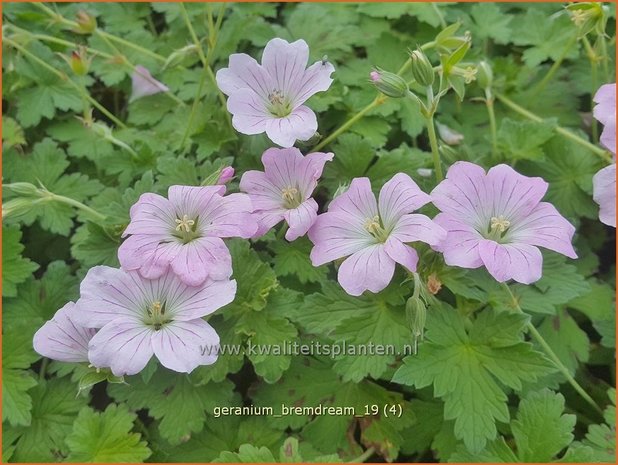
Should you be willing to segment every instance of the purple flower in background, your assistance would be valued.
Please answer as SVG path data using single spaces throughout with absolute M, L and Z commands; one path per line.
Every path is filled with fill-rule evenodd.
M 616 153 L 616 83 L 612 84 L 606 84 L 600 87 L 594 97 L 595 106 L 593 110 L 594 117 L 605 126 L 599 139 L 603 145 L 614 154 Z
M 84 362 L 88 361 L 88 346 L 89 342 L 96 332 L 96 329 L 87 328 L 80 325 L 75 322 L 75 314 L 78 310 L 73 302 L 69 302 L 55 313 L 53 318 L 45 323 L 35 334 L 33 340 L 33 346 L 36 352 L 43 356 L 56 360 L 66 362 Z
M 132 102 L 143 97 L 169 91 L 169 88 L 162 83 L 153 78 L 148 69 L 140 65 L 136 65 L 132 77 L 132 93 L 129 101 Z
M 290 43 L 278 38 L 269 41 L 264 50 L 261 64 L 247 54 L 232 54 L 229 59 L 229 67 L 218 71 L 216 77 L 217 83 L 222 92 L 229 96 L 227 107 L 232 116 L 235 129 L 244 134 L 253 135 L 265 132 L 272 141 L 284 147 L 290 147 L 298 140 L 307 140 L 313 136 L 317 129 L 317 120 L 314 112 L 303 104 L 315 93 L 327 90 L 332 82 L 330 76 L 334 70 L 333 65 L 323 60 L 315 63 L 308 68 L 309 49 L 306 41 L 300 40 Z
M 593 197 L 595 202 L 600 206 L 599 217 L 602 222 L 610 226 L 616 227 L 616 163 L 604 168 L 597 172 L 593 178 Z
M 105 266 L 90 268 L 80 287 L 81 298 L 76 303 L 74 318 L 79 324 L 94 328 L 101 328 L 89 342 L 89 359 L 96 366 L 110 367 L 113 374 L 119 376 L 135 374 L 142 370 L 154 354 L 163 366 L 178 372 L 189 373 L 198 366 L 211 364 L 216 361 L 218 355 L 203 348 L 218 346 L 219 338 L 215 330 L 201 318 L 233 301 L 236 290 L 235 280 L 207 281 L 196 287 L 189 287 L 170 271 L 157 279 L 149 280 L 134 271 L 125 271 Z
M 338 281 L 348 294 L 357 296 L 368 290 L 375 293 L 385 288 L 393 277 L 396 261 L 411 271 L 415 271 L 418 260 L 418 253 L 405 243 L 419 241 L 434 245 L 446 237 L 446 232 L 425 215 L 411 213 L 430 201 L 430 197 L 422 191 L 408 175 L 401 172 L 385 183 L 380 192 L 377 203 L 368 178 L 354 178 L 348 190 L 332 200 L 327 213 L 319 215 L 308 235 L 314 246 L 310 256 L 314 267 L 347 256 L 339 268 Z
M 228 278 L 232 272 L 231 257 L 229 251 L 221 238 L 237 237 L 248 238 L 255 234 L 258 225 L 251 214 L 252 208 L 248 195 L 236 193 L 224 197 L 225 185 L 199 187 L 183 186 L 170 186 L 167 199 L 157 194 L 145 193 L 131 209 L 131 221 L 122 236 L 130 235 L 120 246 L 118 255 L 121 266 L 126 270 L 138 270 L 144 278 L 155 279 L 165 274 L 170 266 L 183 282 L 193 286 L 200 285 L 208 278 L 217 280 Z
M 571 243 L 575 228 L 549 203 L 541 201 L 549 185 L 542 179 L 523 176 L 504 164 L 493 167 L 486 173 L 480 166 L 467 162 L 457 162 L 450 167 L 446 178 L 431 192 L 433 202 L 442 212 L 434 220 L 448 231 L 446 239 L 433 249 L 441 251 L 447 264 L 467 268 L 477 268 L 484 265 L 492 276 L 501 283 L 510 279 L 527 284 L 537 281 L 542 276 L 542 255 L 537 246 L 541 246 L 572 258 L 578 258 Z
M 311 195 L 317 185 L 317 181 L 321 175 L 326 162 L 332 160 L 334 154 L 317 152 L 303 156 L 297 148 L 280 149 L 271 147 L 262 154 L 262 162 L 264 166 L 264 172 L 258 171 L 249 171 L 243 174 L 240 184 L 240 189 L 248 194 L 251 199 L 258 222 L 256 237 L 264 234 L 276 224 L 285 219 L 289 227 L 285 236 L 288 241 L 292 241 L 305 234 L 314 223 L 317 217 L 318 205 Z

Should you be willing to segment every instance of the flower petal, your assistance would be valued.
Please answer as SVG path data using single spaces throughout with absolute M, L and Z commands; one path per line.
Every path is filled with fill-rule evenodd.
M 390 282 L 393 276 L 395 267 L 395 261 L 385 252 L 383 244 L 375 244 L 356 252 L 346 259 L 341 265 L 338 272 L 338 280 L 340 284 L 347 293 L 354 296 L 359 296 L 366 290 L 376 293 L 384 289 Z
M 189 321 L 180 321 L 167 324 L 153 334 L 152 343 L 154 353 L 163 366 L 176 372 L 191 373 L 197 366 L 213 364 L 217 359 L 216 349 L 219 344 L 219 337 L 216 332 L 208 323 L 201 319 L 197 319 Z
M 143 66 L 137 64 L 132 75 L 132 89 L 131 96 L 129 101 L 132 102 L 140 98 L 163 92 L 170 91 L 167 86 L 153 78 L 149 70 Z
M 362 178 L 354 178 L 350 184 L 348 190 L 336 197 L 329 205 L 329 212 L 344 212 L 353 217 L 357 218 L 363 224 L 367 219 L 371 219 L 378 215 L 378 208 L 375 196 L 371 189 L 371 184 L 368 178 L 364 177 Z
M 313 226 L 309 229 L 308 234 L 309 239 L 313 242 L 314 246 L 310 254 L 311 261 L 314 266 L 319 266 L 342 257 L 345 257 L 363 249 L 375 243 L 375 239 L 364 229 L 362 220 L 357 217 L 342 211 L 330 211 L 318 216 Z
M 480 257 L 490 274 L 499 282 L 503 282 L 513 279 L 518 282 L 525 284 L 530 284 L 540 279 L 542 275 L 542 255 L 538 248 L 527 244 L 499 244 L 490 240 L 484 239 L 480 241 L 478 249 Z
M 572 239 L 576 228 L 568 222 L 565 218 L 561 216 L 554 206 L 546 202 L 541 202 L 531 213 L 517 223 L 515 227 L 508 233 L 509 240 L 515 243 L 522 243 L 537 246 L 541 246 L 554 251 L 574 259 L 578 257 L 572 245 Z
M 438 244 L 446 238 L 446 231 L 427 216 L 419 214 L 407 214 L 400 217 L 389 236 L 395 238 L 404 243 L 409 242 L 421 241 L 433 246 Z
M 445 213 L 440 213 L 435 217 L 433 221 L 444 229 L 447 233 L 446 237 L 436 245 L 432 246 L 433 249 L 443 253 L 445 263 L 448 265 L 474 269 L 483 265 L 478 250 L 478 244 L 483 238 L 474 228 L 458 219 L 451 216 Z
M 138 234 L 125 239 L 119 248 L 118 253 L 119 262 L 124 270 L 139 270 L 140 274 L 149 279 L 155 279 L 160 277 L 167 271 L 169 263 L 176 257 L 183 245 L 176 242 L 169 242 L 168 236 Z
M 312 96 L 319 92 L 328 90 L 333 81 L 333 80 L 330 76 L 335 70 L 334 66 L 328 62 L 324 62 L 320 60 L 312 65 L 304 71 L 303 75 L 300 81 L 293 90 L 294 105 L 301 105 Z
M 90 340 L 96 332 L 95 330 L 83 327 L 75 323 L 72 316 L 76 310 L 74 302 L 69 302 L 56 312 L 53 318 L 45 323 L 35 334 L 33 340 L 33 346 L 35 351 L 41 355 L 56 360 L 66 362 L 83 362 L 88 361 L 88 345 Z
M 262 65 L 269 75 L 273 83 L 271 90 L 277 90 L 281 92 L 286 96 L 290 96 L 298 90 L 301 86 L 308 61 L 309 53 L 309 48 L 306 42 L 302 39 L 291 43 L 279 38 L 274 38 L 266 44 L 262 57 Z
M 616 112 L 616 83 L 611 84 L 606 84 L 601 86 L 597 91 L 593 100 L 598 104 L 593 107 L 593 116 L 600 122 L 605 125 L 613 125 L 615 128 Z
M 256 93 L 252 90 L 244 88 L 236 91 L 228 97 L 227 104 L 228 111 L 233 115 L 232 120 L 233 127 L 242 134 L 251 135 L 259 134 L 265 132 L 269 126 L 271 121 L 276 118 L 268 110 L 263 99 Z
M 289 228 L 285 236 L 288 241 L 292 241 L 306 234 L 310 227 L 316 222 L 318 206 L 315 199 L 311 198 L 303 202 L 298 208 L 287 210 L 285 213 L 285 219 L 289 226 Z
M 240 183 L 240 190 L 246 193 L 250 196 L 253 207 L 256 211 L 278 209 L 282 207 L 283 201 L 281 189 L 263 172 L 254 170 L 243 173 Z
M 385 183 L 380 191 L 379 198 L 379 212 L 384 225 L 388 229 L 392 228 L 402 215 L 410 213 L 430 202 L 431 198 L 429 195 L 421 191 L 417 184 L 406 173 L 398 173 L 391 179 Z
M 260 237 L 264 235 L 273 227 L 280 222 L 284 220 L 286 209 L 282 208 L 275 209 L 266 211 L 260 211 L 253 214 L 256 219 L 258 224 L 258 228 L 256 232 L 252 238 L 256 238 Z
M 202 212 L 204 220 L 207 224 L 204 230 L 208 236 L 225 237 L 234 237 L 249 238 L 253 236 L 257 229 L 257 224 L 255 219 L 251 214 L 253 207 L 251 199 L 247 194 L 239 193 L 234 193 L 218 199 L 217 202 L 211 202 L 209 208 L 203 207 Z
M 208 280 L 198 287 L 188 286 L 174 278 L 163 285 L 167 287 L 167 307 L 174 321 L 188 321 L 196 319 L 212 313 L 233 301 L 236 294 L 236 281 L 227 279 L 215 281 Z M 152 282 L 154 286 L 160 287 L 160 284 Z M 169 278 L 174 275 L 168 275 Z
M 384 249 L 390 258 L 404 267 L 411 272 L 415 272 L 417 268 L 417 264 L 419 259 L 418 254 L 413 248 L 403 243 L 399 240 L 393 237 L 390 237 L 385 244 Z
M 203 216 L 205 211 L 209 211 L 215 208 L 222 199 L 226 189 L 224 185 L 202 186 L 196 186 L 174 185 L 168 188 L 168 197 L 174 213 L 173 220 L 169 224 L 175 227 L 175 219 L 186 215 L 191 218 L 197 216 Z
M 178 248 L 178 253 L 171 262 L 173 272 L 178 276 L 181 281 L 189 286 L 199 286 L 208 278 L 215 280 L 226 279 L 232 274 L 232 265 L 230 253 L 223 240 L 217 237 L 204 237 L 192 241 Z
M 133 375 L 141 371 L 149 361 L 153 354 L 151 339 L 154 330 L 137 320 L 120 317 L 105 325 L 89 342 L 89 359 L 94 366 L 103 367 L 109 367 L 115 376 Z
M 270 77 L 261 65 L 254 59 L 246 54 L 232 54 L 229 58 L 229 67 L 221 69 L 217 72 L 216 77 L 217 84 L 220 90 L 225 94 L 229 96 L 241 89 L 250 89 L 262 98 L 266 98 L 272 90 L 270 82 Z
M 267 136 L 275 143 L 283 147 L 289 147 L 293 146 L 296 140 L 305 141 L 311 138 L 315 133 L 318 127 L 315 113 L 306 106 L 302 105 L 293 110 L 291 114 L 285 117 L 272 117 L 267 121 L 266 130 Z
M 150 193 L 146 193 L 141 195 L 138 201 L 131 207 L 130 212 L 131 221 L 123 233 L 123 237 L 130 234 L 145 234 L 152 235 L 157 234 L 163 236 L 169 236 L 170 230 L 170 225 L 174 224 L 175 217 L 173 207 L 169 200 L 164 197 L 157 194 Z
M 593 179 L 594 200 L 600 207 L 599 217 L 602 222 L 610 226 L 616 227 L 616 164 L 612 164 L 596 173 Z

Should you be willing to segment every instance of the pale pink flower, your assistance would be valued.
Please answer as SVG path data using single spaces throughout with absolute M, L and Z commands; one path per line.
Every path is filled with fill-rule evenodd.
M 290 43 L 282 39 L 276 38 L 269 41 L 264 50 L 261 64 L 247 54 L 232 54 L 229 58 L 229 67 L 218 71 L 216 77 L 218 86 L 228 97 L 227 108 L 233 116 L 232 122 L 235 129 L 244 134 L 253 135 L 265 132 L 272 141 L 284 147 L 290 147 L 298 140 L 307 140 L 313 136 L 317 129 L 317 120 L 314 112 L 303 104 L 315 93 L 327 90 L 332 82 L 330 76 L 334 70 L 333 65 L 324 60 L 316 62 L 308 68 L 309 49 L 306 41 L 300 40 Z
M 234 168 L 230 166 L 225 166 L 221 171 L 219 175 L 219 177 L 216 183 L 216 184 L 221 185 L 227 184 L 227 183 L 233 179 L 235 172 Z
M 122 236 L 130 236 L 120 246 L 118 255 L 121 266 L 126 270 L 138 270 L 143 277 L 151 279 L 158 278 L 166 273 L 169 267 L 188 285 L 200 285 L 207 279 L 224 279 L 229 277 L 232 271 L 231 256 L 222 239 L 232 237 L 251 238 L 257 230 L 257 224 L 251 213 L 253 209 L 248 195 L 237 193 L 224 196 L 225 186 L 216 185 L 200 187 L 184 186 L 170 186 L 167 198 L 151 193 L 143 194 L 130 211 L 131 221 Z
M 74 302 L 69 302 L 57 311 L 53 318 L 45 323 L 35 334 L 33 340 L 33 346 L 36 352 L 51 359 L 66 362 L 88 362 L 88 346 L 89 342 L 96 332 L 96 329 L 87 328 L 75 322 L 75 313 L 77 310 Z
M 526 284 L 537 281 L 542 276 L 542 256 L 538 246 L 544 247 L 572 258 L 578 258 L 571 243 L 575 228 L 549 203 L 541 201 L 549 185 L 539 177 L 527 177 L 518 173 L 509 166 L 503 164 L 493 167 L 486 173 L 482 167 L 468 162 L 457 162 L 450 167 L 445 179 L 431 192 L 433 202 L 442 212 L 433 220 L 449 232 L 445 240 L 433 248 L 443 253 L 446 264 L 467 268 L 476 268 L 484 266 L 497 281 L 504 282 L 510 279 Z
M 243 174 L 240 184 L 240 189 L 248 194 L 251 199 L 254 209 L 254 214 L 258 219 L 258 229 L 255 237 L 263 235 L 280 221 L 285 220 L 289 226 L 285 236 L 287 240 L 292 241 L 305 234 L 316 220 L 318 207 L 316 202 L 311 196 L 326 162 L 332 160 L 334 154 L 317 152 L 305 156 L 296 148 L 288 148 L 284 149 L 270 148 L 263 153 L 262 160 L 264 171 L 249 171 Z
M 390 282 L 394 274 L 395 263 L 399 263 L 412 272 L 416 270 L 419 254 L 406 243 L 421 241 L 434 246 L 446 236 L 446 232 L 425 215 L 411 213 L 430 201 L 429 195 L 425 194 L 407 174 L 399 173 L 385 183 L 381 190 L 377 202 L 368 178 L 354 178 L 347 191 L 341 194 L 330 203 L 328 212 L 320 215 L 308 234 L 314 245 L 310 255 L 313 265 L 318 266 L 343 257 L 349 257 L 339 266 L 338 281 L 348 294 L 357 296 L 368 290 L 375 293 L 384 289 Z
M 141 65 L 136 65 L 132 77 L 132 93 L 129 101 L 132 102 L 143 97 L 169 91 L 167 86 L 153 78 L 149 70 Z
M 602 144 L 613 153 L 616 154 L 616 83 L 611 84 L 606 84 L 600 87 L 594 97 L 595 106 L 593 110 L 594 117 L 604 125 L 600 139 Z
M 593 197 L 595 202 L 600 206 L 599 217 L 601 222 L 610 226 L 616 227 L 616 163 L 602 169 L 593 176 Z
M 105 266 L 98 266 L 90 269 L 80 286 L 80 298 L 77 302 L 73 318 L 80 325 L 100 329 L 89 342 L 89 360 L 96 366 L 109 367 L 114 375 L 119 376 L 136 374 L 144 368 L 154 354 L 165 368 L 180 372 L 189 373 L 198 366 L 211 364 L 216 361 L 218 355 L 204 349 L 219 345 L 219 338 L 216 332 L 202 317 L 211 313 L 233 301 L 236 290 L 235 280 L 206 281 L 197 287 L 186 286 L 173 272 L 167 272 L 157 279 L 146 279 L 134 271 L 126 271 Z

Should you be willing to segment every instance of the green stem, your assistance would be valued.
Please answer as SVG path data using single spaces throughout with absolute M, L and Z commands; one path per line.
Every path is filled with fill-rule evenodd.
M 426 123 L 430 142 L 435 173 L 436 179 L 438 183 L 443 180 L 443 174 L 442 170 L 440 157 L 434 123 L 433 118 L 433 114 L 430 114 L 426 119 Z
M 542 336 L 530 321 L 527 322 L 527 328 L 532 336 L 541 347 L 557 368 L 565 377 L 578 394 L 598 412 L 602 415 L 603 411 L 598 405 L 579 384 L 574 378 L 569 371 Z M 521 308 L 514 294 L 506 283 L 501 283 L 511 298 L 514 306 L 520 313 L 525 314 Z
M 45 356 L 42 360 L 42 362 L 39 373 L 39 381 L 42 381 L 45 377 L 47 369 L 47 367 L 49 363 L 49 359 L 46 357 Z
M 86 100 L 100 111 L 115 124 L 119 127 L 123 128 L 127 128 L 127 126 L 87 93 L 76 83 L 65 74 L 58 70 L 11 39 L 7 38 L 4 38 L 5 42 L 18 50 L 30 59 L 54 74 L 62 80 L 67 82 L 76 89 L 78 93 L 86 99 Z
M 485 88 L 485 101 L 487 109 L 489 119 L 491 135 L 492 147 L 492 156 L 495 161 L 498 157 L 497 132 L 497 128 L 495 115 L 494 108 L 494 98 L 490 88 Z
M 553 127 L 554 131 L 560 134 L 564 137 L 588 149 L 608 163 L 613 163 L 612 156 L 605 150 L 593 144 L 581 137 L 566 129 L 559 126 Z M 499 101 L 514 111 L 527 118 L 533 121 L 541 123 L 545 121 L 542 118 L 517 104 L 504 95 L 496 93 L 495 96 Z
M 369 447 L 371 448 L 366 449 L 363 453 L 354 459 L 348 462 L 349 463 L 361 463 L 368 459 L 369 457 L 375 453 L 375 448 L 373 447 Z
M 282 240 L 285 236 L 285 234 L 289 228 L 288 224 L 285 222 L 284 221 L 280 228 L 277 232 L 276 235 L 276 239 L 278 240 Z
M 47 196 L 50 200 L 65 204 L 76 208 L 82 211 L 98 221 L 104 221 L 107 217 L 88 206 L 74 199 L 60 195 L 49 192 L 47 192 Z
M 607 43 L 605 35 L 601 34 L 598 39 L 600 42 L 603 69 L 604 77 L 604 83 L 610 83 L 611 79 L 609 68 L 609 57 L 607 51 Z
M 201 95 L 207 73 L 207 67 L 205 67 L 200 77 L 198 85 L 196 94 L 194 98 L 189 119 L 185 128 L 181 141 L 180 147 L 183 148 L 191 130 L 192 122 L 196 112 L 199 103 L 199 99 Z
M 591 96 L 591 103 L 590 101 L 591 109 L 594 105 L 594 96 L 598 87 L 598 58 L 587 37 L 585 35 L 582 39 L 591 68 L 591 79 L 592 83 Z M 592 140 L 598 140 L 598 123 L 596 119 L 592 118 L 591 130 L 592 134 Z
M 188 13 L 183 2 L 178 2 L 185 24 L 188 28 L 189 32 L 197 51 L 203 66 L 206 67 L 208 66 L 208 62 L 205 55 L 204 55 L 201 43 L 198 38 L 191 23 Z
M 578 39 L 578 35 L 574 34 L 568 42 L 560 55 L 556 61 L 552 65 L 547 73 L 543 78 L 534 88 L 531 93 L 531 96 L 534 96 L 541 92 L 545 87 L 551 80 L 560 67 L 562 63 L 570 51 L 572 47 L 576 44 Z

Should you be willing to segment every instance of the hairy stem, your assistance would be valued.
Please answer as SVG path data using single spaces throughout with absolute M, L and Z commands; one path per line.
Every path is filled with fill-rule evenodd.
M 438 183 L 443 180 L 443 174 L 441 165 L 441 161 L 439 152 L 437 140 L 433 118 L 433 114 L 432 114 L 426 118 L 426 121 L 430 143 L 436 179 Z
M 60 195 L 52 193 L 53 192 L 47 192 L 47 198 L 52 201 L 54 201 L 68 205 L 76 208 L 82 211 L 88 215 L 96 221 L 104 221 L 107 217 L 88 206 L 74 199 Z
M 574 34 L 568 42 L 560 55 L 556 61 L 552 65 L 546 74 L 543 78 L 534 88 L 531 94 L 533 96 L 539 94 L 552 79 L 566 57 L 571 50 L 573 46 L 577 43 L 578 35 Z
M 489 119 L 491 136 L 492 148 L 492 156 L 495 161 L 498 157 L 497 132 L 497 128 L 495 115 L 494 108 L 494 95 L 493 97 L 490 87 L 485 90 L 485 101 L 487 109 Z

